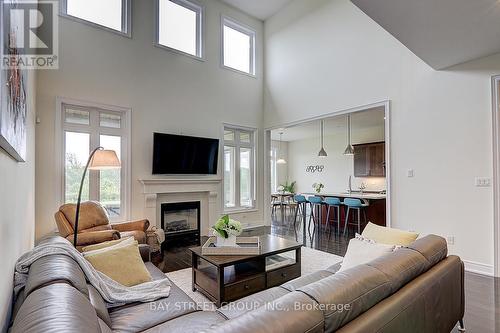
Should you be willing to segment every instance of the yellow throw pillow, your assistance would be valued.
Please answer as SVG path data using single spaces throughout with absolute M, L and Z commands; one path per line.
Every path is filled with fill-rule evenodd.
M 129 238 L 124 238 L 95 244 L 89 245 L 82 248 L 82 252 L 86 252 L 98 250 L 113 246 L 122 243 L 123 241 L 127 241 L 133 237 L 127 237 Z
M 153 280 L 143 261 L 139 251 L 138 242 L 135 240 L 133 244 L 117 248 L 113 248 L 106 251 L 92 254 L 84 255 L 85 259 L 89 261 L 95 269 L 101 272 L 121 284 L 128 287 L 147 282 Z
M 419 235 L 418 233 L 404 231 L 402 230 L 379 226 L 369 222 L 362 233 L 363 237 L 367 238 L 379 243 L 390 245 L 408 246 L 416 240 Z

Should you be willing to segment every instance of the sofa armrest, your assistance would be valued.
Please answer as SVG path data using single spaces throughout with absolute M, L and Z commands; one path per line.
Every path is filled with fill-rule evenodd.
M 77 246 L 81 247 L 83 246 L 95 244 L 100 243 L 107 241 L 115 240 L 120 239 L 120 233 L 116 230 L 104 230 L 102 231 L 95 231 L 80 233 L 78 235 L 77 242 Z M 69 234 L 66 238 L 73 244 L 74 234 Z
M 138 230 L 146 232 L 150 224 L 148 220 L 144 219 L 142 220 L 126 222 L 121 223 L 111 224 L 111 227 L 115 230 L 120 231 L 118 232 L 136 231 Z
M 152 261 L 151 260 L 151 253 L 150 246 L 146 244 L 139 244 L 139 251 L 143 261 L 146 262 Z

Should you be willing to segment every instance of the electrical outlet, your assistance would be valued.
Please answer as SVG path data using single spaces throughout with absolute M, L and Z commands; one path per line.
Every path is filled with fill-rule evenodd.
M 476 177 L 475 182 L 475 186 L 478 187 L 490 187 L 491 185 L 491 178 L 485 177 Z
M 408 169 L 407 172 L 407 177 L 409 178 L 413 178 L 415 175 L 415 173 L 413 169 Z
M 453 236 L 448 236 L 447 239 L 447 243 L 450 245 L 454 245 L 455 243 L 455 237 Z

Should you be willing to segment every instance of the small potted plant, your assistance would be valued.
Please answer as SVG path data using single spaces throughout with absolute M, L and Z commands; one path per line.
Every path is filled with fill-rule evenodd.
M 217 237 L 216 247 L 236 246 L 236 237 L 242 234 L 242 226 L 240 222 L 229 218 L 229 215 L 224 215 L 218 220 L 216 224 L 212 227 L 213 235 Z
M 284 193 L 295 194 L 295 191 L 296 181 L 294 181 L 290 183 L 289 184 L 287 180 L 285 183 L 286 184 L 281 184 L 279 188 L 280 190 L 280 192 Z
M 313 188 L 316 192 L 317 193 L 319 194 L 324 187 L 325 186 L 321 183 L 314 183 L 312 186 Z

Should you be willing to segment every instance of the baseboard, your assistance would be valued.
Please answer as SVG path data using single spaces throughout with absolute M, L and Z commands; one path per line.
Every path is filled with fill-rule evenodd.
M 463 260 L 463 261 L 465 265 L 465 270 L 469 272 L 488 276 L 494 276 L 494 269 L 493 265 L 489 265 L 481 263 L 471 261 Z

